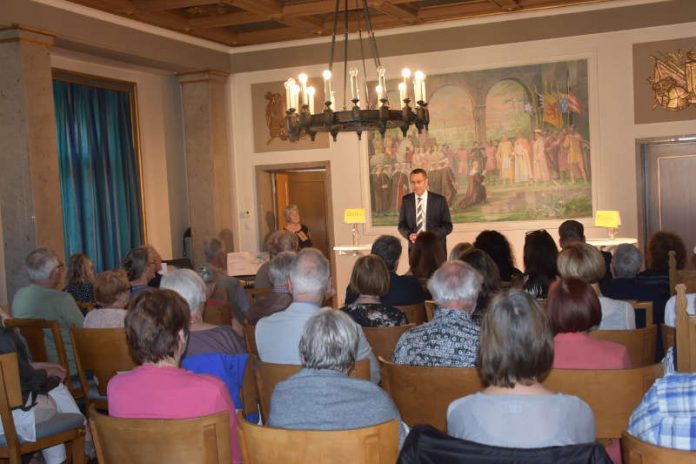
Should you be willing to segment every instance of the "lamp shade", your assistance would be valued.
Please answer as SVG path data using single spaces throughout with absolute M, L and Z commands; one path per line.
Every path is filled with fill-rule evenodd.
M 364 224 L 366 221 L 365 212 L 365 208 L 356 208 L 352 209 L 344 209 L 344 223 L 349 224 Z
M 599 227 L 612 228 L 617 229 L 621 224 L 620 212 L 615 210 L 597 210 L 595 217 L 595 226 Z

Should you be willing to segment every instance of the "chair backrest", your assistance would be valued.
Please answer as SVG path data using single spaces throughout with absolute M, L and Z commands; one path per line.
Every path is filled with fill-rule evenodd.
M 408 323 L 419 324 L 426 322 L 426 312 L 424 303 L 416 303 L 418 304 L 395 306 L 395 307 L 404 313 L 406 316 Z
M 165 463 L 229 464 L 231 460 L 231 446 L 230 419 L 227 411 L 208 416 L 188 419 L 126 419 L 107 416 L 99 413 L 92 406 L 89 411 L 90 423 L 98 460 L 100 464 L 134 464 Z
M 398 420 L 394 420 L 365 428 L 332 431 L 296 430 L 273 428 L 251 424 L 238 414 L 238 432 L 242 458 L 245 464 L 303 464 L 308 463 L 329 464 L 392 464 L 396 461 L 398 453 Z
M 622 434 L 621 446 L 622 448 L 622 463 L 627 464 L 694 464 L 696 461 L 696 456 L 693 451 L 687 451 L 679 450 L 657 446 L 640 440 L 626 432 Z
M 134 368 L 135 364 L 130 355 L 124 328 L 72 328 L 71 333 L 75 355 L 75 359 L 78 370 L 78 374 L 83 391 L 88 392 L 90 387 L 86 374 L 90 370 L 96 379 L 99 396 L 106 396 L 106 390 L 109 380 L 120 371 L 128 371 Z M 102 402 L 98 407 L 103 410 L 106 405 Z
M 653 324 L 641 329 L 621 330 L 596 330 L 589 333 L 590 337 L 601 340 L 614 342 L 622 345 L 627 348 L 631 361 L 631 367 L 641 367 L 650 365 L 655 363 L 656 349 L 657 327 Z
M 257 299 L 261 299 L 273 292 L 272 291 L 272 288 L 245 288 L 245 291 L 249 304 L 253 304 Z
M 255 332 L 256 326 L 246 323 L 243 326 L 245 342 L 247 350 L 250 355 L 258 356 L 258 351 L 255 339 Z
M 678 270 L 676 262 L 676 251 L 668 251 L 669 278 L 670 294 L 673 295 L 676 293 L 676 284 L 685 284 L 687 293 L 696 293 L 696 270 Z
M 654 324 L 654 316 L 653 301 L 648 301 L 626 300 L 633 307 L 635 311 L 644 311 L 645 315 L 646 327 Z
M 689 315 L 687 309 L 688 305 L 688 301 L 686 296 L 687 288 L 685 284 L 679 284 L 675 287 L 677 292 L 676 299 L 676 330 L 677 368 L 678 372 L 696 372 L 696 315 Z
M 276 364 L 263 362 L 256 358 L 252 361 L 254 362 L 256 383 L 261 409 L 261 415 L 263 423 L 266 423 L 270 414 L 270 399 L 275 388 L 278 383 L 285 380 L 301 370 L 302 366 L 298 365 Z M 349 376 L 370 381 L 370 366 L 368 358 L 356 362 L 354 367 Z
M 224 302 L 215 302 L 211 303 L 206 303 L 203 314 L 203 321 L 210 324 L 217 325 L 223 325 L 230 326 L 232 319 L 232 309 L 230 303 Z
M 17 355 L 14 352 L 0 355 L 0 416 L 8 445 L 12 448 L 19 446 L 19 442 L 15 427 L 14 419 L 11 410 L 22 405 L 22 393 L 20 383 Z
M 431 321 L 434 317 L 434 313 L 436 306 L 436 305 L 435 301 L 431 300 L 426 300 L 425 302 L 426 318 L 427 321 Z
M 16 328 L 20 333 L 26 342 L 33 361 L 38 362 L 49 362 L 48 358 L 45 340 L 45 329 L 50 332 L 54 342 L 58 359 L 58 363 L 66 369 L 67 373 L 66 379 L 69 379 L 71 374 L 68 363 L 66 351 L 60 327 L 57 321 L 53 321 L 42 319 L 16 319 L 15 318 L 5 320 L 4 325 L 9 328 Z
M 669 348 L 673 347 L 676 337 L 676 331 L 674 327 L 667 326 L 666 324 L 660 324 L 660 327 L 664 352 L 666 353 Z
M 391 327 L 362 327 L 364 333 L 367 340 L 371 347 L 374 354 L 385 359 L 391 359 L 397 343 L 403 333 L 415 327 L 415 324 L 406 324 L 406 325 Z
M 589 405 L 593 412 L 595 419 L 597 439 L 619 438 L 628 425 L 629 418 L 635 408 L 640 402 L 647 391 L 653 384 L 656 378 L 662 375 L 662 368 L 661 363 L 639 368 L 619 370 L 590 370 L 568 369 L 553 369 L 543 383 L 548 388 L 555 392 L 563 393 L 579 397 Z
M 380 358 L 382 386 L 387 391 L 399 410 L 403 421 L 410 426 L 417 424 L 429 424 L 444 432 L 447 430 L 446 415 L 449 404 L 454 400 L 481 390 L 483 387 L 477 368 L 454 368 L 411 366 L 395 364 Z

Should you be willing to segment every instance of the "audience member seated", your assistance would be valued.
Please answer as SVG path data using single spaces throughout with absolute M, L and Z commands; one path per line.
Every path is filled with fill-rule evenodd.
M 207 265 L 199 267 L 196 271 L 203 281 L 206 288 L 206 295 L 205 310 L 215 310 L 216 307 L 229 304 L 224 300 L 220 300 L 218 294 L 216 299 L 217 281 L 217 276 L 215 270 Z M 237 319 L 233 313 L 229 319 L 221 323 L 225 325 L 231 325 L 232 330 L 240 337 L 244 338 L 244 331 L 243 326 Z
M 306 320 L 318 312 L 326 294 L 330 289 L 330 276 L 329 263 L 319 250 L 312 248 L 304 248 L 297 256 L 292 264 L 289 280 L 289 288 L 293 297 L 293 301 L 286 310 L 271 315 L 263 318 L 256 323 L 255 338 L 259 356 L 262 361 L 271 363 L 300 365 L 301 361 L 298 346 Z M 371 380 L 375 383 L 379 383 L 379 364 L 374 356 L 361 328 L 357 326 L 359 341 L 357 359 L 361 360 L 366 358 L 370 359 Z
M 130 284 L 131 297 L 148 288 L 148 282 L 153 279 L 155 271 L 153 266 L 149 265 L 149 252 L 147 248 L 143 247 L 139 247 L 130 251 L 124 260 L 122 261 L 121 266 L 125 271 Z
M 84 420 L 80 411 L 71 394 L 62 382 L 66 374 L 65 370 L 60 364 L 31 362 L 29 356 L 23 343 L 12 329 L 0 328 L 0 354 L 16 352 L 18 363 L 20 384 L 23 401 L 26 407 L 13 410 L 13 415 L 18 435 L 22 441 L 32 441 L 36 433 L 36 425 L 49 420 L 55 416 L 58 412 L 74 414 L 73 419 L 79 420 L 78 424 Z M 66 462 L 66 452 L 64 444 L 60 444 L 41 451 L 44 461 L 31 461 L 49 464 L 58 464 Z M 4 435 L 2 427 L 0 427 L 0 436 Z M 5 320 L 4 313 L 1 320 Z
M 493 296 L 500 291 L 500 280 L 499 271 L 496 264 L 488 254 L 481 250 L 474 248 L 470 248 L 461 255 L 459 259 L 468 264 L 481 274 L 482 280 L 481 288 L 478 297 L 475 311 L 471 317 L 480 325 L 483 315 L 489 303 Z
M 423 289 L 427 291 L 427 284 L 428 280 L 433 274 L 446 260 L 446 254 L 442 247 L 442 243 L 433 232 L 426 231 L 418 234 L 409 258 L 410 267 L 408 274 L 415 276 L 420 283 Z
M 644 397 L 631 416 L 627 430 L 629 434 L 648 443 L 663 447 L 689 451 L 696 451 L 696 377 L 695 373 L 683 374 L 676 373 L 658 379 Z
M 238 279 L 232 276 L 227 275 L 226 269 L 227 265 L 227 259 L 223 242 L 215 237 L 204 242 L 204 254 L 207 266 L 211 268 L 215 275 L 217 288 L 226 291 L 229 303 L 232 308 L 233 315 L 240 325 L 244 323 L 249 308 L 249 304 L 243 287 Z
M 189 269 L 178 269 L 163 276 L 160 288 L 172 290 L 179 294 L 187 303 L 190 313 L 189 340 L 185 352 L 185 356 L 209 353 L 216 353 L 232 355 L 246 353 L 244 340 L 228 326 L 217 326 L 203 322 L 203 313 L 207 297 L 205 284 L 197 273 Z
M 260 266 L 255 277 L 254 287 L 258 289 L 263 288 L 272 288 L 272 283 L 270 280 L 269 271 L 270 261 L 278 254 L 285 251 L 296 253 L 299 251 L 299 238 L 293 233 L 286 230 L 280 230 L 272 233 L 268 238 L 266 242 L 266 248 L 269 254 L 269 261 Z
M 398 275 L 396 272 L 402 252 L 402 245 L 400 240 L 396 237 L 389 235 L 382 235 L 376 239 L 371 248 L 371 253 L 382 258 L 389 272 L 390 282 L 388 292 L 380 298 L 382 304 L 390 306 L 403 306 L 421 303 L 425 302 L 425 294 L 416 277 L 409 275 Z M 358 295 L 352 291 L 349 284 L 346 290 L 345 305 L 353 303 L 356 299 Z
M 644 286 L 650 286 L 657 289 L 661 293 L 671 294 L 674 290 L 669 288 L 669 251 L 675 251 L 676 256 L 676 269 L 684 269 L 686 265 L 687 254 L 685 245 L 681 237 L 673 233 L 659 231 L 652 235 L 648 242 L 646 257 L 646 269 L 638 274 L 638 279 L 640 284 Z
M 269 421 L 269 426 L 290 429 L 313 430 L 340 430 L 366 427 L 386 422 L 400 417 L 397 408 L 385 391 L 370 382 L 347 376 L 355 364 L 358 352 L 359 328 L 345 314 L 330 308 L 323 308 L 314 314 L 305 324 L 299 344 L 299 349 L 303 370 L 278 384 L 272 394 Z M 402 423 L 400 433 L 402 441 L 406 431 Z
M 538 230 L 527 233 L 525 237 L 524 252 L 524 263 L 525 269 L 523 289 L 536 298 L 546 298 L 547 296 L 549 285 L 558 278 L 557 261 L 558 251 L 555 242 L 549 233 L 545 230 Z
M 57 289 L 63 281 L 63 272 L 64 264 L 60 262 L 54 252 L 45 248 L 38 248 L 30 253 L 25 260 L 24 267 L 31 285 L 19 289 L 15 295 L 11 306 L 14 317 L 20 319 L 44 319 L 58 322 L 61 330 L 71 374 L 77 372 L 74 358 L 74 354 L 69 330 L 73 327 L 82 327 L 84 318 L 71 295 Z M 46 346 L 48 361 L 53 362 L 58 362 L 56 347 L 52 337 L 46 337 Z
M 476 248 L 484 251 L 491 257 L 498 267 L 500 274 L 501 281 L 506 282 L 511 282 L 522 275 L 522 272 L 514 266 L 514 260 L 510 244 L 505 236 L 498 232 L 493 230 L 484 230 L 477 236 L 473 245 Z
M 150 244 L 147 244 L 143 246 L 148 250 L 148 264 L 150 267 L 150 274 L 154 276 L 148 281 L 148 287 L 159 288 L 162 276 L 163 262 L 162 257 L 154 246 Z
M 650 284 L 650 279 L 644 279 L 639 276 L 642 260 L 641 252 L 634 245 L 622 244 L 615 249 L 612 264 L 614 278 L 606 283 L 599 283 L 602 294 L 610 298 L 624 300 L 652 301 L 653 308 L 654 323 L 659 324 L 664 323 L 664 312 L 665 304 L 670 296 L 668 285 L 656 285 Z M 642 324 L 636 323 L 641 327 L 645 327 L 644 315 L 641 318 Z
M 345 312 L 359 325 L 367 327 L 392 327 L 407 324 L 406 315 L 398 309 L 381 303 L 380 297 L 386 294 L 390 285 L 390 277 L 386 265 L 379 256 L 371 254 L 358 258 L 353 268 L 350 281 L 350 289 L 359 295 L 356 301 L 340 309 Z
M 599 329 L 609 329 L 616 330 L 635 329 L 635 312 L 633 308 L 628 302 L 612 299 L 602 296 L 598 284 L 606 271 L 605 262 L 599 250 L 589 244 L 579 242 L 566 246 L 559 254 L 557 263 L 559 272 L 562 278 L 572 277 L 579 278 L 592 286 L 593 290 L 597 293 L 601 306 L 602 315 Z
M 130 300 L 130 292 L 129 283 L 126 274 L 122 269 L 112 271 L 106 271 L 101 273 L 96 277 L 95 288 L 96 301 L 100 309 L 94 309 L 87 314 L 84 321 L 84 328 L 115 328 L 124 327 L 124 320 L 127 313 L 126 309 Z
M 589 284 L 577 278 L 564 278 L 552 284 L 547 301 L 547 311 L 550 317 L 554 335 L 555 353 L 553 367 L 569 369 L 624 369 L 631 368 L 629 353 L 625 346 L 613 342 L 595 339 L 588 336 L 588 332 L 600 324 L 601 318 L 601 307 L 598 296 Z
M 586 243 L 586 238 L 584 234 L 584 228 L 583 224 L 575 220 L 567 220 L 560 225 L 558 230 L 559 236 L 559 243 L 561 250 L 575 243 Z M 612 279 L 611 270 L 611 265 L 612 257 L 611 253 L 605 251 L 601 251 L 605 264 L 605 274 L 600 283 L 606 283 Z
M 125 321 L 127 340 L 132 357 L 138 366 L 131 371 L 114 376 L 109 382 L 107 389 L 109 401 L 109 415 L 120 418 L 165 419 L 178 419 L 199 417 L 228 411 L 231 430 L 231 448 L 234 463 L 241 463 L 237 434 L 237 424 L 234 405 L 224 383 L 213 376 L 192 373 L 180 368 L 179 363 L 184 352 L 189 334 L 190 312 L 186 301 L 175 292 L 170 290 L 149 289 L 142 292 L 134 299 Z
M 295 259 L 297 253 L 289 251 L 284 251 L 279 253 L 270 261 L 269 270 L 269 276 L 273 286 L 271 293 L 262 298 L 257 298 L 252 304 L 247 315 L 247 323 L 253 325 L 255 324 L 262 318 L 286 309 L 293 300 L 288 287 L 288 281 L 293 260 Z
M 450 252 L 448 259 L 449 261 L 460 260 L 466 252 L 475 247 L 471 243 L 467 242 L 462 242 L 455 245 Z
M 481 376 L 486 387 L 483 391 L 453 401 L 448 408 L 447 417 L 448 433 L 455 437 L 491 446 L 518 448 L 536 448 L 593 442 L 595 438 L 594 418 L 590 407 L 577 397 L 552 392 L 540 384 L 551 369 L 554 357 L 553 334 L 549 318 L 530 294 L 520 290 L 511 290 L 494 298 L 484 317 L 481 333 Z
M 73 296 L 74 300 L 79 303 L 83 303 L 93 305 L 95 302 L 94 288 L 95 274 L 91 260 L 85 254 L 73 254 L 69 260 L 65 278 L 66 283 L 63 291 L 68 293 Z
M 420 325 L 403 334 L 398 341 L 393 357 L 393 363 L 434 367 L 470 367 L 475 365 L 477 360 L 480 328 L 478 324 L 472 320 L 472 313 L 475 309 L 482 280 L 480 274 L 469 265 L 460 261 L 452 261 L 444 264 L 433 275 L 428 284 L 429 289 L 436 303 L 433 321 Z

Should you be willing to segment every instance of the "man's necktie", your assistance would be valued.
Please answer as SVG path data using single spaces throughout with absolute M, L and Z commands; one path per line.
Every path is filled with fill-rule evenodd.
M 421 197 L 417 197 L 417 210 L 416 219 L 417 223 L 416 232 L 419 233 L 424 231 L 425 221 L 424 222 L 423 200 Z

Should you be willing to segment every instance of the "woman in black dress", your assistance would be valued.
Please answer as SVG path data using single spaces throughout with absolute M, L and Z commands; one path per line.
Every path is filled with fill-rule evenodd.
M 313 246 L 308 228 L 306 225 L 301 224 L 301 220 L 298 206 L 294 204 L 288 204 L 284 210 L 284 215 L 286 223 L 285 229 L 295 234 L 299 241 L 299 249 L 307 248 Z

